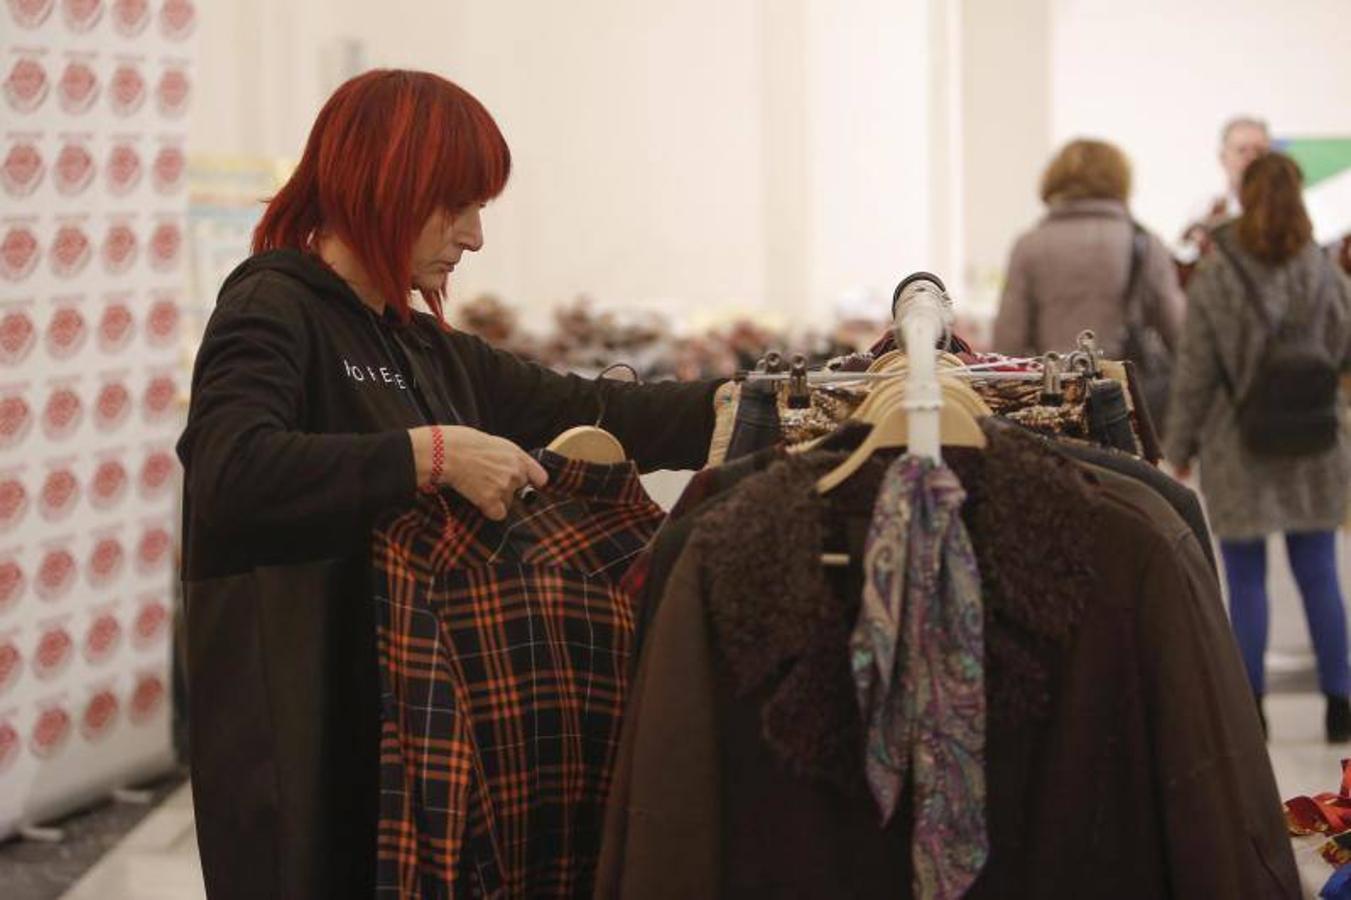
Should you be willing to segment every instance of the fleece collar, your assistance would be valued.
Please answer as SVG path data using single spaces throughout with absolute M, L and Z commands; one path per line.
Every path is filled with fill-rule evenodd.
M 743 482 L 734 493 L 702 516 L 690 539 L 702 565 L 708 613 L 720 662 L 738 696 L 768 691 L 762 714 L 763 735 L 773 750 L 796 770 L 846 784 L 858 783 L 861 731 L 848 660 L 848 642 L 860 600 L 832 589 L 819 560 L 827 521 L 868 516 L 887 461 L 876 459 L 829 496 L 817 495 L 814 482 L 846 455 L 822 452 L 787 458 Z M 1014 425 L 991 418 L 982 422 L 989 444 L 983 452 L 952 452 L 950 462 L 969 495 L 962 514 L 976 550 L 985 608 L 989 707 L 992 720 L 1047 717 L 1057 664 L 1073 636 L 1095 579 L 1084 536 L 1094 523 L 1095 481 L 1071 459 Z

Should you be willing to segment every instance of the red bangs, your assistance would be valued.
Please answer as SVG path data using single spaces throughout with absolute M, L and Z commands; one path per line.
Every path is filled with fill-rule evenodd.
M 381 295 L 403 321 L 408 319 L 412 248 L 426 220 L 440 208 L 452 212 L 493 199 L 506 186 L 511 164 L 509 149 L 493 118 L 477 99 L 450 81 L 430 73 L 399 70 L 374 70 L 348 81 L 333 94 L 317 117 L 298 168 L 268 206 L 254 234 L 253 252 L 282 248 L 311 250 L 320 229 L 333 233 L 352 248 Z M 423 294 L 436 316 L 442 316 L 440 296 Z

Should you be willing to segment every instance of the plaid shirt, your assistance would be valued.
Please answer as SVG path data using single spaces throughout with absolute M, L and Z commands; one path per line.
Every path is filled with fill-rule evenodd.
M 376 533 L 374 545 L 382 690 L 381 784 L 377 893 L 400 898 L 590 896 L 626 690 L 634 611 L 618 579 L 655 532 L 663 514 L 642 489 L 634 465 L 596 466 L 542 451 L 535 455 L 551 476 L 547 489 L 514 505 L 506 522 L 491 522 L 456 494 L 427 495 Z

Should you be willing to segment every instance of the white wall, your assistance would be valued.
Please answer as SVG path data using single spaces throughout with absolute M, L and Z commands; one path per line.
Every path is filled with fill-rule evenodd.
M 601 301 L 680 310 L 734 306 L 771 310 L 795 321 L 827 317 L 833 302 L 845 295 L 886 297 L 903 271 L 930 264 L 929 58 L 925 51 L 928 7 L 948 0 L 699 0 L 575 0 L 566 4 L 513 0 L 439 2 L 390 0 L 374 5 L 354 0 L 219 0 L 204 11 L 201 103 L 193 144 L 201 152 L 295 157 L 352 41 L 365 64 L 425 68 L 445 74 L 478 95 L 497 118 L 513 149 L 514 175 L 505 195 L 485 214 L 486 249 L 458 275 L 453 291 L 464 298 L 484 289 L 541 309 L 585 291 Z
M 1135 213 L 1170 239 L 1182 228 L 1191 207 L 1222 190 L 1225 182 L 1217 160 L 1219 127 L 1231 115 L 1248 112 L 1268 119 L 1277 137 L 1351 134 L 1351 56 L 1347 0 L 1188 0 L 1184 4 L 1167 0 L 1052 0 L 1052 136 L 1057 143 L 1079 135 L 1099 136 L 1116 142 L 1132 157 L 1136 175 Z

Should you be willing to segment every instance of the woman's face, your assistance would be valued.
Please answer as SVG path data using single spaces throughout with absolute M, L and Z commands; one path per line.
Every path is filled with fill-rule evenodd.
M 412 286 L 417 290 L 445 292 L 448 278 L 465 251 L 475 252 L 483 246 L 483 238 L 479 204 L 474 204 L 457 212 L 437 211 L 428 219 L 414 245 L 412 253 Z

